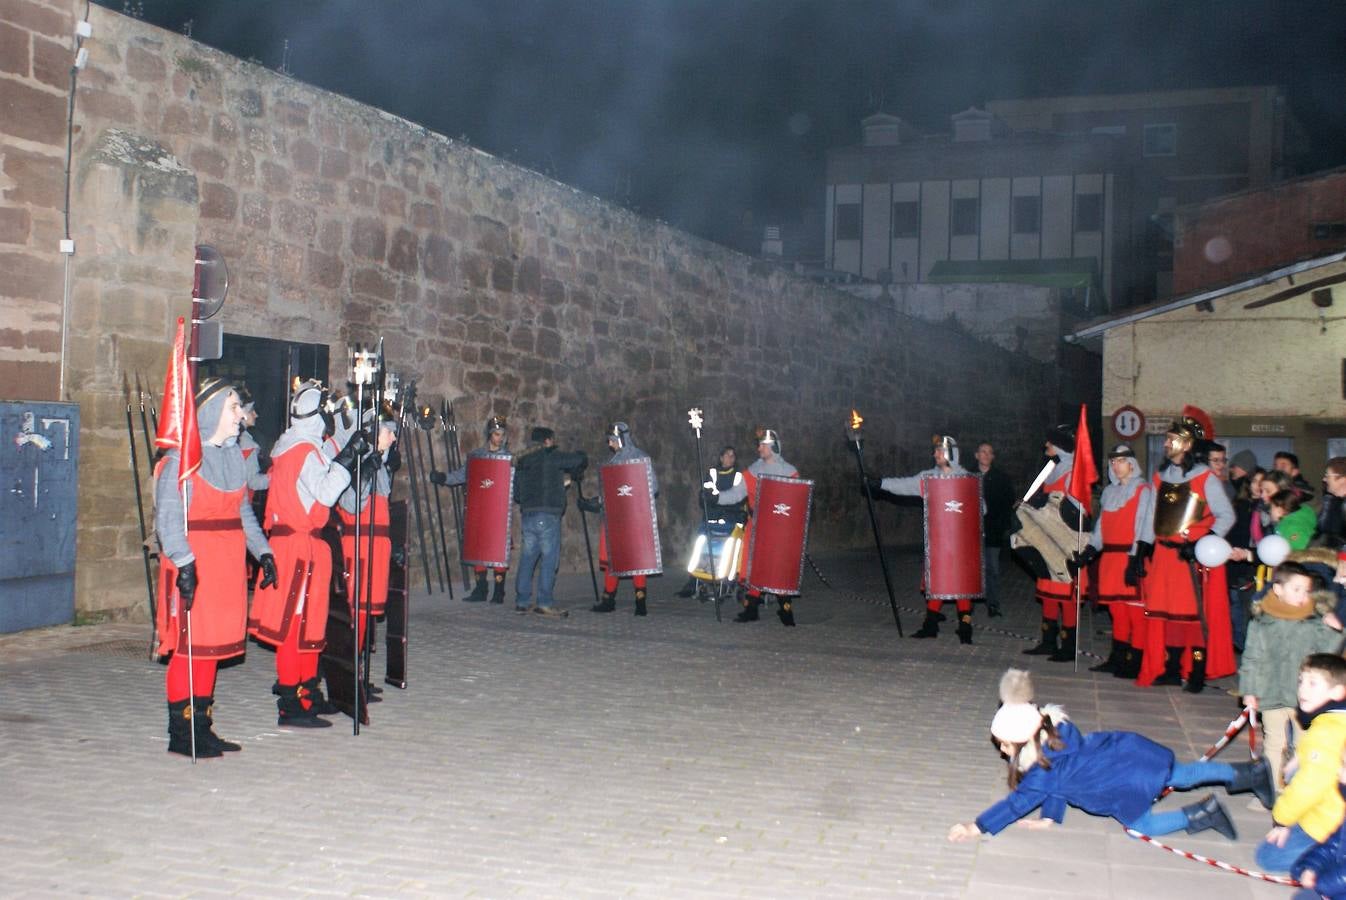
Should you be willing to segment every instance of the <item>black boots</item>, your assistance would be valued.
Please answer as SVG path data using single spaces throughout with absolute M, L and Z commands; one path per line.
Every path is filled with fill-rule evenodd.
M 1077 627 L 1060 627 L 1059 632 L 1059 645 L 1055 652 L 1048 657 L 1049 661 L 1058 662 L 1073 662 L 1076 654 L 1076 645 Z
M 1232 764 L 1235 774 L 1234 779 L 1225 787 L 1230 794 L 1252 791 L 1266 809 L 1271 809 L 1275 801 L 1275 795 L 1269 766 L 1265 759 L 1260 758 L 1248 763 L 1238 763 Z
M 505 597 L 505 585 L 506 577 L 504 572 L 495 572 L 493 578 L 494 584 L 492 593 L 489 601 L 494 604 L 503 604 Z
M 1092 672 L 1116 673 L 1121 663 L 1124 653 L 1123 649 L 1126 645 L 1114 638 L 1111 643 L 1111 650 L 1106 660 L 1099 664 L 1088 669 Z
M 972 644 L 972 617 L 970 612 L 959 614 L 959 621 L 956 630 L 960 643 L 967 645 Z
M 475 586 L 469 594 L 463 597 L 463 601 L 472 603 L 485 602 L 487 598 L 487 586 L 485 573 L 482 573 L 477 576 L 477 581 Z M 503 583 L 501 589 L 503 592 Z
M 320 680 L 317 675 L 301 682 L 300 687 L 300 693 L 303 698 L 309 701 L 309 711 L 315 715 L 331 715 L 341 711 L 329 701 L 323 693 L 320 684 Z
M 198 730 L 195 754 L 197 758 L 217 758 L 223 755 L 223 750 L 203 740 L 195 723 L 194 705 L 190 699 L 168 702 L 168 730 L 169 742 L 166 751 L 186 756 L 192 756 L 192 733 L 194 729 Z
M 605 591 L 602 595 L 601 601 L 591 607 L 591 612 L 602 613 L 613 612 L 615 609 L 615 601 L 616 591 Z
M 1122 655 L 1118 667 L 1113 671 L 1114 677 L 1129 679 L 1138 678 L 1142 662 L 1142 651 L 1137 647 L 1123 643 Z
M 1057 650 L 1057 639 L 1059 632 L 1059 625 L 1056 621 L 1044 619 L 1041 624 L 1041 638 L 1037 645 L 1026 650 L 1022 651 L 1023 655 L 1042 655 L 1049 656 L 1055 654 Z
M 938 624 L 941 617 L 939 613 L 931 611 L 927 609 L 921 628 L 914 632 L 911 637 L 915 639 L 927 639 L 936 637 L 938 634 Z
M 784 626 L 791 627 L 796 626 L 791 599 L 784 597 L 779 597 L 777 615 Z
M 635 589 L 635 607 L 634 616 L 647 616 L 647 608 L 646 599 L 647 593 L 644 588 Z
M 280 694 L 277 701 L 278 714 L 277 725 L 282 726 L 305 728 L 321 728 L 330 727 L 332 723 L 317 716 L 312 709 L 304 709 L 303 702 L 305 688 L 301 685 L 282 685 Z
M 759 620 L 759 612 L 760 598 L 748 596 L 742 600 L 742 611 L 735 617 L 734 621 L 741 623 L 751 622 Z
M 1166 659 L 1164 672 L 1153 681 L 1154 686 L 1178 686 L 1182 683 L 1180 669 L 1181 665 L 1182 647 L 1166 647 Z
M 1224 807 L 1213 794 L 1208 794 L 1195 804 L 1181 808 L 1187 817 L 1186 833 L 1195 834 L 1213 828 L 1229 840 L 1237 840 L 1237 832 Z
M 243 750 L 241 745 L 221 738 L 213 731 L 213 696 L 196 698 L 193 705 L 194 713 L 192 720 L 196 733 L 198 756 L 203 743 L 223 752 L 235 752 Z
M 1205 686 L 1206 664 L 1206 658 L 1205 649 L 1193 647 L 1191 654 L 1192 660 L 1188 679 L 1183 688 L 1184 692 L 1196 694 L 1202 692 Z

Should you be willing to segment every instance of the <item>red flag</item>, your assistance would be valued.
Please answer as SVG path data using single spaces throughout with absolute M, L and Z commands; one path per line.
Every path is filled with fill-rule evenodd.
M 1076 433 L 1076 445 L 1068 494 L 1079 502 L 1082 508 L 1086 511 L 1090 510 L 1092 487 L 1099 479 L 1098 472 L 1094 462 L 1092 447 L 1086 420 L 1086 405 L 1081 403 L 1080 416 Z
M 156 447 L 179 450 L 179 485 L 184 484 L 201 465 L 201 446 L 195 406 L 195 392 L 187 352 L 183 317 L 179 317 L 163 391 L 160 422 L 155 441 Z

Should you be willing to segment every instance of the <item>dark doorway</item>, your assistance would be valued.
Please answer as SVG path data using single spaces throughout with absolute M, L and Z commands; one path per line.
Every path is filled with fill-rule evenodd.
M 198 378 L 213 376 L 224 378 L 236 385 L 245 385 L 252 394 L 258 416 L 257 423 L 251 430 L 260 447 L 269 448 L 287 426 L 286 416 L 290 386 L 296 377 L 302 379 L 315 378 L 326 383 L 328 378 L 329 348 L 324 344 L 310 344 L 226 333 L 223 338 L 223 351 L 221 359 L 199 363 Z

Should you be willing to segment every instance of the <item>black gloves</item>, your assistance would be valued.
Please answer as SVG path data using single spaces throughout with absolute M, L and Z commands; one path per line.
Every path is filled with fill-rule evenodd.
M 1135 553 L 1129 556 L 1127 568 L 1124 574 L 1124 581 L 1129 586 L 1138 587 L 1146 575 L 1146 562 L 1154 547 L 1146 542 L 1139 542 Z
M 193 603 L 195 591 L 198 583 L 195 560 L 179 567 L 175 582 L 178 591 L 183 603 L 184 611 L 191 611 Z
M 262 589 L 276 586 L 278 580 L 277 571 L 273 555 L 269 553 L 262 555 L 258 561 L 262 576 L 257 585 L 258 589 Z
M 1195 542 L 1189 541 L 1184 541 L 1178 548 L 1178 555 L 1180 559 L 1186 562 L 1196 562 Z
M 406 564 L 406 549 L 404 544 L 394 544 L 391 551 L 391 563 L 398 568 L 405 568 Z
M 440 486 L 445 486 L 447 481 L 447 477 L 445 472 L 432 469 L 428 477 L 431 483 Z
M 335 459 L 335 463 L 353 472 L 357 460 L 370 450 L 370 445 L 366 433 L 362 430 L 357 430 L 351 436 Z
M 577 501 L 577 505 L 580 510 L 590 513 L 600 513 L 602 509 L 601 501 L 596 497 L 580 497 Z
M 1071 574 L 1073 575 L 1081 569 L 1085 568 L 1098 558 L 1100 552 L 1091 545 L 1085 547 L 1082 551 L 1067 560 L 1067 567 Z
M 869 476 L 864 480 L 871 496 L 876 496 L 882 492 L 882 479 L 874 476 Z
M 400 468 L 402 464 L 401 456 L 396 444 L 392 444 L 387 453 L 387 458 L 384 462 L 384 466 L 391 478 Z

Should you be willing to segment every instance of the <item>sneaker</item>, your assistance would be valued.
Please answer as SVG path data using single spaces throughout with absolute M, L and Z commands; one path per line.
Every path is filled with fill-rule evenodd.
M 568 617 L 568 611 L 549 606 L 537 606 L 532 609 L 537 614 L 550 617 L 557 617 L 561 618 Z

